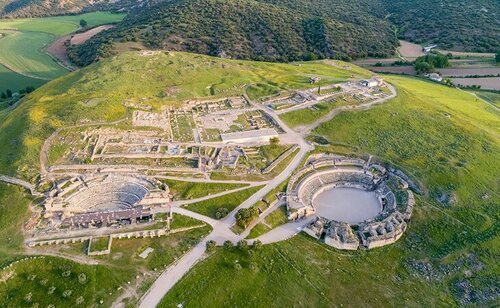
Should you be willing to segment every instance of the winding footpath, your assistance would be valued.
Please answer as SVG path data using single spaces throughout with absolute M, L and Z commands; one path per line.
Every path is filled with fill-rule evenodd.
M 232 211 L 223 219 L 218 221 L 180 207 L 182 202 L 176 203 L 171 211 L 201 220 L 211 225 L 213 229 L 211 233 L 175 263 L 166 269 L 158 278 L 140 300 L 139 308 L 149 308 L 157 306 L 170 289 L 197 263 L 205 257 L 206 242 L 211 240 L 221 245 L 228 240 L 235 243 L 249 235 L 250 227 L 238 236 L 229 229 L 236 223 L 235 214 L 240 208 L 248 208 L 260 200 L 272 190 L 287 179 L 300 164 L 306 156 L 314 147 L 305 140 L 305 136 L 316 127 L 330 120 L 343 111 L 353 111 L 366 110 L 390 100 L 396 96 L 396 90 L 393 86 L 388 84 L 391 95 L 355 106 L 344 106 L 333 109 L 329 114 L 310 125 L 301 127 L 294 131 L 285 124 L 274 111 L 252 101 L 246 95 L 245 97 L 254 107 L 266 113 L 284 129 L 285 134 L 279 136 L 282 143 L 298 144 L 299 151 L 287 167 L 277 176 L 265 184 L 266 185 Z M 257 238 L 264 244 L 272 243 L 288 239 L 301 231 L 304 226 L 310 223 L 313 218 L 308 218 L 282 225 Z M 265 218 L 271 211 L 266 211 L 259 217 L 259 221 Z

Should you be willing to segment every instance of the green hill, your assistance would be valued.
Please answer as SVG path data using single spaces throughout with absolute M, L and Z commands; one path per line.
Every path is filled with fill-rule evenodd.
M 386 0 L 385 4 L 390 15 L 389 19 L 395 23 L 399 28 L 400 37 L 413 42 L 425 44 L 439 44 L 439 48 L 446 49 L 482 52 L 495 52 L 500 50 L 500 1 L 492 0 L 457 1 L 453 0 L 436 1 L 432 0 L 410 0 L 400 1 Z
M 73 59 L 79 64 L 85 65 L 114 53 L 113 42 L 142 41 L 148 48 L 164 48 L 170 50 L 188 51 L 222 57 L 285 62 L 321 58 L 345 59 L 369 56 L 381 57 L 391 55 L 398 44 L 390 23 L 383 18 L 385 13 L 383 7 L 372 1 L 367 0 L 343 1 L 320 0 L 311 2 L 292 0 L 257 1 L 253 0 L 175 0 L 162 2 L 152 7 L 128 15 L 126 19 L 113 30 L 99 35 L 73 51 Z
M 235 249 L 217 251 L 190 271 L 166 296 L 161 306 L 170 307 L 182 303 L 187 306 L 199 306 L 208 302 L 212 306 L 270 306 L 274 304 L 327 307 L 344 305 L 363 306 L 446 306 L 469 305 L 493 307 L 500 297 L 498 261 L 500 232 L 498 220 L 498 175 L 500 171 L 499 111 L 466 92 L 418 79 L 392 76 L 385 79 L 398 89 L 398 97 L 367 111 L 343 113 L 312 131 L 330 143 L 317 148 L 322 152 L 334 151 L 343 145 L 352 148 L 358 155 L 373 154 L 383 160 L 392 162 L 423 184 L 426 193 L 418 196 L 412 219 L 404 236 L 395 244 L 367 251 L 338 251 L 302 235 L 283 242 L 265 246 L 252 254 Z M 44 141 L 56 128 L 95 121 L 111 121 L 131 115 L 123 103 L 145 102 L 156 110 L 165 105 L 179 105 L 189 98 L 231 96 L 245 92 L 255 99 L 282 90 L 308 87 L 310 76 L 320 76 L 322 84 L 370 76 L 370 72 L 348 63 L 333 61 L 322 61 L 285 64 L 222 59 L 188 53 L 160 52 L 152 55 L 133 52 L 106 59 L 48 83 L 26 97 L 16 108 L 0 110 L 0 172 L 33 181 L 38 175 L 40 149 Z M 120 247 L 123 259 L 106 258 L 100 267 L 80 265 L 62 258 L 49 258 L 26 261 L 5 275 L 6 282 L 0 286 L 0 302 L 21 306 L 33 298 L 47 305 L 54 302 L 64 306 L 75 302 L 77 296 L 70 298 L 62 296 L 66 286 L 74 282 L 73 294 L 83 294 L 89 305 L 103 301 L 107 307 L 118 294 L 117 288 L 129 282 L 138 273 L 128 256 L 152 244 L 139 242 L 134 249 Z M 21 229 L 28 216 L 29 198 L 17 187 L 0 183 L 0 263 L 23 256 Z M 164 250 L 154 248 L 168 258 L 167 265 L 182 254 L 176 237 Z M 78 284 L 77 274 L 68 279 L 60 274 L 69 270 L 89 278 L 89 284 Z M 53 295 L 46 292 L 52 284 L 58 291 Z M 39 281 L 54 279 L 46 286 Z M 33 278 L 33 268 L 40 270 Z

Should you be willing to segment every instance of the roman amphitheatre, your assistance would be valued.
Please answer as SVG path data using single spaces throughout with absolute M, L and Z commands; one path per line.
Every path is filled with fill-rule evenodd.
M 131 88 L 103 87 L 92 72 L 84 76 L 79 88 L 67 92 L 73 105 L 66 110 L 67 95 L 41 96 L 26 114 L 39 122 L 30 128 L 30 142 L 40 148 L 22 162 L 40 169 L 16 165 L 3 168 L 13 171 L 0 177 L 1 181 L 25 188 L 34 200 L 23 226 L 22 250 L 31 255 L 60 256 L 80 264 L 110 266 L 117 264 L 127 269 L 127 278 L 104 290 L 110 299 L 101 299 L 108 305 L 123 305 L 132 299 L 139 307 L 153 307 L 176 292 L 181 284 L 193 274 L 192 268 L 212 263 L 208 246 L 263 245 L 265 251 L 307 239 L 306 245 L 320 245 L 328 254 L 324 259 L 348 256 L 353 259 L 370 254 L 378 256 L 396 245 L 398 252 L 406 235 L 417 236 L 411 230 L 415 211 L 421 205 L 419 195 L 427 193 L 420 183 L 420 178 L 379 155 L 381 151 L 354 151 L 346 145 L 330 143 L 322 129 L 330 134 L 341 133 L 344 126 L 328 127 L 333 120 L 346 121 L 347 117 L 377 110 L 398 99 L 401 92 L 384 77 L 370 74 L 348 63 L 334 61 L 286 66 L 287 71 L 278 74 L 293 86 L 271 95 L 254 80 L 233 78 L 227 88 L 218 87 L 213 80 L 214 73 L 207 79 L 195 78 L 187 93 L 177 82 L 178 73 L 186 74 L 207 67 L 224 71 L 252 64 L 243 61 L 215 59 L 178 53 L 141 51 L 114 58 L 112 63 L 128 73 L 119 73 L 133 80 L 146 79 L 152 82 Z M 71 112 L 80 114 L 70 119 L 51 118 L 52 129 L 45 129 L 44 109 L 48 100 L 61 106 L 58 116 Z M 278 256 L 288 258 L 273 250 L 273 255 L 251 273 L 263 274 Z M 221 265 L 220 272 L 235 268 L 243 275 L 251 271 L 237 269 L 248 264 L 237 260 L 238 265 Z M 388 116 L 398 126 L 398 111 L 383 113 L 380 117 Z M 150 262 L 151 266 L 141 274 L 132 268 Z M 454 119 L 437 112 L 432 118 L 448 122 Z M 155 243 L 175 238 L 167 249 Z M 266 69 L 283 70 L 281 65 L 266 64 Z M 8 271 L 26 261 L 20 261 L 3 268 Z M 252 212 L 251 219 L 242 223 L 241 217 Z M 164 76 L 171 76 L 170 86 L 165 87 Z M 31 102 L 24 102 L 13 108 L 27 108 Z M 93 88 L 92 97 L 82 95 L 79 91 L 87 92 Z M 385 134 L 379 144 L 392 141 Z M 162 257 L 175 252 L 166 262 Z M 160 93 L 161 99 L 147 96 Z M 179 71 L 170 69 L 173 62 Z M 146 282 L 149 287 L 146 291 L 142 285 Z M 251 258 L 250 254 L 237 257 Z M 72 78 L 80 77 L 76 71 Z

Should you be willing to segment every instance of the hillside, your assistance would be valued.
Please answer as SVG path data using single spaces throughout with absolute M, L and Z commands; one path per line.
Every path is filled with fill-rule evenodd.
M 174 0 L 162 2 L 145 10 L 140 10 L 130 15 L 113 30 L 97 36 L 85 44 L 73 51 L 73 59 L 79 64 L 85 65 L 114 53 L 113 42 L 142 41 L 147 47 L 201 53 L 220 57 L 287 62 L 297 60 L 308 60 L 318 58 L 329 58 L 346 59 L 369 56 L 381 57 L 391 55 L 398 44 L 390 23 L 383 19 L 385 13 L 382 7 L 376 2 L 365 0 L 348 1 L 344 0 L 323 0 L 307 3 L 296 0 L 289 1 L 281 0 L 266 1 L 242 0 L 225 1 L 219 0 Z
M 398 26 L 400 38 L 414 42 L 425 44 L 438 44 L 440 48 L 458 50 L 482 52 L 497 52 L 500 48 L 500 2 L 495 0 L 479 0 L 471 1 L 463 0 L 459 1 L 451 0 L 438 1 L 430 0 L 410 0 L 400 1 L 384 0 L 387 10 L 390 14 L 390 20 Z
M 499 225 L 498 220 L 498 176 L 500 169 L 499 111 L 492 106 L 463 91 L 414 78 L 386 76 L 386 80 L 397 88 L 397 97 L 369 110 L 344 112 L 312 131 L 326 142 L 316 146 L 315 153 L 347 153 L 359 156 L 373 154 L 375 159 L 390 162 L 403 170 L 422 185 L 424 193 L 418 195 L 412 218 L 403 237 L 395 244 L 371 250 L 339 251 L 301 234 L 282 242 L 266 245 L 251 253 L 235 248 L 218 248 L 186 275 L 166 296 L 160 307 L 169 307 L 177 305 L 196 306 L 209 302 L 211 306 L 271 306 L 276 302 L 291 306 L 397 306 L 403 302 L 408 306 L 493 306 L 500 299 L 498 260 Z M 338 61 L 321 61 L 286 64 L 223 59 L 188 53 L 172 52 L 132 52 L 106 59 L 52 81 L 30 94 L 14 108 L 0 110 L 0 173 L 35 182 L 39 175 L 40 154 L 43 142 L 58 128 L 98 122 L 111 122 L 131 116 L 130 107 L 149 106 L 154 112 L 165 106 L 180 106 L 188 99 L 248 94 L 253 100 L 285 90 L 321 86 L 348 80 L 369 78 L 371 73 L 352 64 Z M 200 229 L 192 233 L 142 239 L 117 240 L 111 255 L 97 257 L 102 263 L 98 266 L 76 263 L 82 260 L 82 244 L 60 245 L 65 255 L 25 260 L 1 270 L 0 303 L 21 305 L 38 303 L 70 306 L 81 296 L 86 304 L 110 306 L 124 286 L 132 287 L 146 269 L 157 273 L 186 253 L 208 230 Z M 20 188 L 1 183 L 0 191 L 0 263 L 7 264 L 26 255 L 21 229 L 30 216 L 29 207 L 31 199 Z M 138 257 L 145 247 L 154 247 L 153 255 L 145 260 Z M 318 84 L 309 84 L 311 76 L 322 77 Z M 117 127 L 130 128 L 126 120 Z M 151 286 L 151 280 L 145 280 L 146 286 Z
M 74 14 L 101 10 L 110 11 L 127 11 L 139 7 L 148 5 L 148 3 L 161 0 L 138 1 L 130 0 L 44 0 L 0 0 L 0 17 L 15 18 L 27 18 Z

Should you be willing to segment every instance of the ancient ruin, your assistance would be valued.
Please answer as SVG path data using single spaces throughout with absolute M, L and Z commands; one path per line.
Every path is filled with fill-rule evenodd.
M 355 158 L 349 158 L 332 155 L 317 155 L 309 158 L 306 166 L 298 171 L 290 180 L 287 193 L 287 207 L 289 219 L 295 220 L 312 215 L 318 216 L 304 231 L 308 234 L 338 249 L 354 250 L 360 248 L 365 248 L 369 249 L 393 243 L 399 239 L 405 231 L 415 203 L 413 193 L 409 188 L 408 183 L 399 176 L 379 164 Z M 349 215 L 339 219 L 339 213 L 334 213 L 333 217 L 329 215 L 332 211 L 321 211 L 320 207 L 337 207 L 342 200 L 330 200 L 328 204 L 318 203 L 318 196 L 327 191 L 342 190 L 350 189 L 352 193 L 362 194 L 367 192 L 373 194 L 378 210 L 371 214 L 359 204 L 355 204 L 358 199 L 350 197 L 348 207 Z M 360 214 L 363 219 L 358 222 Z M 351 217 L 358 220 L 350 221 Z

